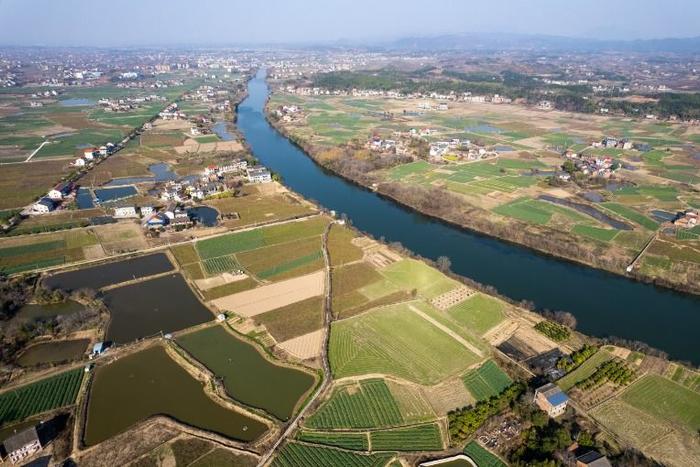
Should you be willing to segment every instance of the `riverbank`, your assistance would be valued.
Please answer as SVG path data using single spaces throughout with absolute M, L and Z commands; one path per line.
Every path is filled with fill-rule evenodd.
M 450 225 L 517 245 L 526 247 L 537 253 L 591 267 L 644 283 L 666 288 L 680 292 L 700 295 L 700 282 L 687 275 L 683 280 L 647 275 L 637 267 L 628 273 L 626 269 L 635 257 L 612 252 L 604 246 L 561 231 L 541 226 L 536 226 L 513 219 L 506 223 L 492 222 L 487 213 L 474 206 L 468 205 L 465 210 L 464 201 L 455 195 L 437 187 L 429 189 L 413 186 L 409 189 L 398 182 L 387 182 L 379 180 L 366 173 L 358 173 L 343 169 L 348 166 L 334 160 L 329 164 L 320 157 L 320 149 L 300 139 L 286 129 L 280 122 L 270 117 L 269 105 L 265 105 L 265 113 L 268 123 L 310 157 L 316 164 L 342 178 L 361 187 L 375 192 L 407 208 Z M 439 198 L 439 203 L 432 202 Z

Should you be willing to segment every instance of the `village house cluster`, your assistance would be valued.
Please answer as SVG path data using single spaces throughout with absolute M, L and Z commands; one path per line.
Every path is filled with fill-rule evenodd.
M 299 120 L 304 116 L 300 107 L 295 105 L 283 105 L 274 110 L 274 115 L 277 116 L 283 122 L 287 123 Z
M 326 88 L 288 85 L 284 88 L 286 92 L 293 94 L 304 96 L 347 96 L 360 98 L 379 97 L 398 99 L 419 99 L 424 101 L 419 104 L 418 108 L 422 110 L 448 110 L 448 105 L 446 101 L 458 102 L 477 103 L 507 104 L 512 103 L 512 99 L 496 93 L 484 95 L 475 95 L 471 92 L 455 93 L 457 92 L 443 93 L 432 92 L 428 93 L 417 92 L 407 93 L 396 90 L 362 89 L 354 88 L 350 90 L 331 90 Z M 430 100 L 437 101 L 435 104 L 425 101 Z
M 588 155 L 567 150 L 564 155 L 565 158 L 573 163 L 576 170 L 581 173 L 590 177 L 598 177 L 609 178 L 621 167 L 620 163 L 615 161 L 612 157 L 606 156 L 602 156 Z M 562 173 L 559 178 L 567 181 L 570 178 L 570 174 Z
M 166 120 L 183 120 L 187 118 L 186 114 L 180 111 L 178 107 L 177 103 L 171 103 L 164 109 L 158 114 L 159 118 Z
M 693 209 L 687 209 L 677 215 L 673 222 L 675 226 L 683 228 L 690 229 L 698 225 L 698 211 Z
M 152 102 L 165 101 L 165 97 L 160 96 L 153 94 L 142 97 L 127 97 L 115 99 L 113 98 L 102 98 L 96 103 L 106 111 L 111 112 L 126 112 L 140 108 L 143 104 Z

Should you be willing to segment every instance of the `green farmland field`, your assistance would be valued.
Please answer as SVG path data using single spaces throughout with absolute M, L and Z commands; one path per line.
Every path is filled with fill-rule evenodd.
M 392 454 L 382 454 L 362 455 L 328 447 L 313 446 L 291 442 L 285 446 L 275 458 L 272 463 L 273 467 L 321 466 L 367 467 L 384 467 L 394 455 Z
M 397 304 L 368 312 L 358 316 L 333 323 L 331 331 L 329 356 L 333 373 L 336 378 L 348 376 L 376 373 L 389 374 L 424 384 L 434 384 L 452 375 L 457 374 L 480 360 L 478 356 L 468 350 L 457 341 L 411 310 L 408 304 Z
M 80 368 L 46 378 L 19 388 L 0 394 L 0 420 L 5 423 L 24 419 L 33 415 L 73 404 L 80 388 L 84 373 L 83 368 Z
M 667 420 L 685 427 L 693 432 L 697 432 L 700 428 L 700 394 L 663 377 L 656 375 L 646 375 L 629 387 L 621 396 L 622 400 L 639 409 L 656 417 Z
M 328 223 L 327 219 L 319 217 L 313 219 L 285 224 L 225 235 L 197 242 L 196 247 L 200 257 L 204 260 L 268 246 L 322 234 Z
M 477 294 L 458 304 L 448 309 L 447 312 L 454 320 L 476 334 L 480 335 L 492 328 L 503 320 L 503 304 L 498 300 L 480 293 Z
M 368 433 L 363 433 L 349 432 L 345 433 L 339 432 L 319 432 L 306 430 L 302 430 L 299 434 L 297 438 L 301 441 L 317 444 L 340 447 L 346 449 L 362 451 L 367 451 L 369 447 Z
M 384 450 L 397 451 L 435 451 L 443 449 L 443 442 L 439 426 L 435 424 L 422 425 L 388 430 L 374 431 L 370 433 L 370 438 L 373 451 L 380 451 Z
M 604 242 L 608 242 L 615 238 L 620 231 L 615 229 L 607 229 L 584 225 L 575 225 L 572 230 L 573 233 L 587 237 Z
M 496 456 L 475 441 L 471 441 L 464 449 L 464 453 L 474 460 L 479 467 L 507 467 L 507 465 Z
M 311 416 L 308 421 L 308 427 L 322 429 L 354 428 L 374 428 L 391 426 L 401 424 L 404 420 L 397 404 L 384 380 L 380 379 L 361 380 L 357 385 L 342 386 L 336 389 L 330 399 L 322 405 L 320 409 Z
M 462 379 L 467 389 L 476 400 L 484 400 L 499 394 L 513 382 L 508 375 L 500 369 L 496 363 L 490 360 L 477 369 L 466 374 Z
M 557 381 L 557 385 L 564 391 L 566 391 L 573 387 L 577 383 L 587 378 L 593 374 L 598 366 L 614 357 L 607 351 L 603 349 L 600 349 L 587 360 L 577 368 L 562 378 Z
M 202 263 L 207 274 L 208 275 L 217 275 L 226 272 L 234 271 L 240 269 L 240 266 L 233 255 L 227 255 L 214 258 L 205 259 Z
M 526 198 L 521 198 L 497 207 L 492 211 L 500 215 L 513 218 L 531 223 L 543 225 L 548 223 L 552 214 L 547 210 L 537 205 L 533 204 L 533 200 Z
M 649 230 L 655 230 L 659 227 L 658 223 L 647 217 L 635 210 L 626 206 L 616 203 L 602 203 L 603 206 L 624 218 L 632 221 Z
M 394 263 L 381 270 L 381 273 L 390 281 L 401 288 L 407 290 L 417 289 L 418 293 L 429 299 L 430 299 L 447 292 L 457 287 L 458 283 L 423 262 L 411 259 L 405 259 Z

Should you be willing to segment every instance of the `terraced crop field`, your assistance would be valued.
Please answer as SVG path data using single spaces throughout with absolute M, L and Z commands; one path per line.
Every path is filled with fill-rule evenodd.
M 459 373 L 480 360 L 480 357 L 468 350 L 456 340 L 449 337 L 446 333 L 412 311 L 407 304 L 397 304 L 368 312 L 358 316 L 333 323 L 330 340 L 330 358 L 332 370 L 336 378 L 373 373 L 391 374 L 408 380 L 425 384 L 434 384 L 448 377 Z
M 660 376 L 649 374 L 632 384 L 621 396 L 621 400 L 651 415 L 680 425 L 693 432 L 697 432 L 700 428 L 700 394 L 679 384 Z
M 477 369 L 466 374 L 462 379 L 467 389 L 476 400 L 484 400 L 497 395 L 513 382 L 506 373 L 502 371 L 494 361 L 490 360 Z
M 330 399 L 321 406 L 308 420 L 308 426 L 315 429 L 363 428 L 374 428 L 391 426 L 401 424 L 404 420 L 398 405 L 384 380 L 380 379 L 361 380 L 359 383 L 336 388 Z
M 370 467 L 382 467 L 386 465 L 393 456 L 393 454 L 376 454 L 366 455 L 353 453 L 328 447 L 314 446 L 292 442 L 286 445 L 274 459 L 271 465 L 277 467 L 318 466 Z
M 373 451 L 435 451 L 443 449 L 443 442 L 441 432 L 439 426 L 434 423 L 430 424 L 387 430 L 375 431 L 370 433 L 371 446 Z
M 298 440 L 311 443 L 338 447 L 346 449 L 361 451 L 367 451 L 369 447 L 368 433 L 356 433 L 350 432 L 346 433 L 338 432 L 319 432 L 306 430 L 302 430 L 297 437 Z
M 49 377 L 4 393 L 0 395 L 0 420 L 5 423 L 24 419 L 33 415 L 73 404 L 76 398 L 81 385 L 84 373 L 82 368 L 73 370 Z

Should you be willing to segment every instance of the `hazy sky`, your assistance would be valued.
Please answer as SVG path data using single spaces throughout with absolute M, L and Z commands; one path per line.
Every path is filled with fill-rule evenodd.
M 700 36 L 700 0 L 249 0 L 0 0 L 0 45 L 85 45 L 108 46 L 133 45 L 206 45 L 210 44 L 231 45 L 241 44 L 376 39 L 474 32 L 532 33 L 610 39 L 627 39 Z

